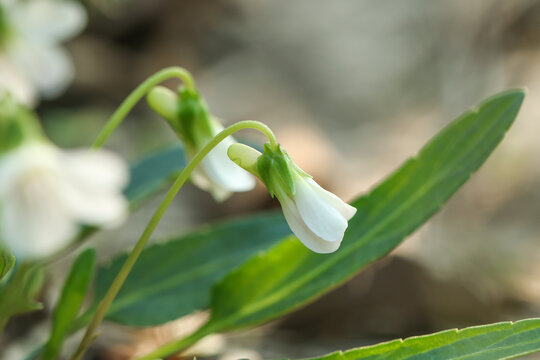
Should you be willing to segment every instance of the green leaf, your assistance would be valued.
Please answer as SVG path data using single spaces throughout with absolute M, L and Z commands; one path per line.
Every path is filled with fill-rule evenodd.
M 141 326 L 159 325 L 195 311 L 207 308 L 211 286 L 231 270 L 253 255 L 268 248 L 291 232 L 281 214 L 271 213 L 233 221 L 220 225 L 207 227 L 184 236 L 172 239 L 166 242 L 149 246 L 144 250 L 111 306 L 106 318 L 126 325 Z M 126 258 L 126 254 L 113 260 L 111 264 L 100 268 L 96 279 L 95 298 L 100 300 L 106 292 Z
M 528 319 L 513 323 L 505 322 L 467 328 L 460 330 L 448 330 L 429 335 L 408 338 L 404 340 L 400 339 L 388 342 L 347 351 L 334 353 L 310 360 L 384 360 L 388 359 L 397 360 L 405 359 L 426 360 L 494 360 L 510 359 L 540 351 L 540 319 Z
M 61 295 L 56 308 L 50 337 L 44 351 L 43 360 L 53 360 L 57 358 L 62 347 L 64 339 L 69 332 L 71 325 L 78 313 L 86 294 L 94 272 L 96 255 L 94 249 L 87 249 L 80 254 L 74 262 L 70 272 L 64 284 Z
M 179 145 L 161 150 L 142 159 L 131 166 L 130 173 L 130 182 L 124 193 L 131 203 L 138 203 L 145 198 L 162 189 L 169 182 L 172 177 L 180 172 L 186 165 L 184 150 Z
M 9 252 L 5 250 L 0 249 L 0 281 L 5 277 L 10 270 L 11 270 L 15 263 L 15 257 Z
M 35 300 L 42 287 L 43 283 L 43 270 L 41 267 L 24 263 L 14 270 L 14 274 L 11 278 L 8 283 L 3 285 L 0 289 L 0 320 L 6 321 L 12 316 L 36 310 L 42 309 L 42 304 Z
M 231 273 L 213 289 L 211 301 L 211 318 L 199 333 L 224 331 L 258 324 L 275 318 L 305 304 L 347 280 L 370 263 L 388 253 L 436 212 L 483 163 L 501 140 L 517 115 L 525 94 L 519 89 L 502 93 L 487 100 L 477 108 L 466 112 L 435 136 L 420 152 L 417 157 L 411 159 L 367 195 L 359 198 L 353 204 L 358 210 L 354 218 L 350 220 L 341 248 L 333 254 L 323 255 L 310 252 L 295 238 L 288 238 L 267 252 L 251 259 L 237 270 Z

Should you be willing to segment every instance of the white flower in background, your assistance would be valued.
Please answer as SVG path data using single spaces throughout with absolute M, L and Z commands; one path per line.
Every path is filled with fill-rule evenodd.
M 82 224 L 103 227 L 119 224 L 124 218 L 127 212 L 127 203 L 122 193 L 128 178 L 128 171 L 125 162 L 115 155 L 107 151 L 69 150 L 62 150 L 49 143 L 42 141 L 31 141 L 5 153 L 0 156 L 0 241 L 19 258 L 26 259 L 38 258 L 50 255 L 62 249 L 73 240 Z
M 312 251 L 319 253 L 331 253 L 338 249 L 342 241 L 350 219 L 355 215 L 356 209 L 321 187 L 306 173 L 298 167 L 279 145 L 275 150 L 269 144 L 265 144 L 265 149 L 263 154 L 248 146 L 241 144 L 234 144 L 229 147 L 228 154 L 231 159 L 240 166 L 254 174 L 264 182 L 272 196 L 276 196 L 280 203 L 287 222 L 294 233 L 303 244 Z
M 239 167 L 227 157 L 227 151 L 230 145 L 237 143 L 233 136 L 229 136 L 223 140 L 206 155 L 201 162 L 201 166 L 198 167 L 193 171 L 191 179 L 196 186 L 211 193 L 217 201 L 222 201 L 230 197 L 232 192 L 243 192 L 252 190 L 255 186 L 255 179 L 246 171 Z M 194 156 L 197 151 L 201 149 L 215 136 L 225 128 L 215 119 L 211 118 L 211 131 L 208 135 L 207 139 L 201 142 L 196 151 L 190 151 L 190 158 Z
M 188 157 L 188 161 L 220 132 L 224 129 L 220 122 L 208 112 L 205 105 L 199 95 L 191 93 L 186 90 L 181 92 L 180 97 L 167 88 L 159 86 L 152 89 L 146 97 L 151 108 L 168 121 L 183 142 Z M 229 135 L 207 154 L 192 174 L 191 179 L 195 185 L 204 190 L 210 192 L 217 201 L 222 201 L 228 198 L 234 192 L 243 192 L 251 190 L 255 187 L 255 178 L 231 161 L 227 155 L 227 150 L 230 145 L 237 143 L 233 137 Z
M 59 44 L 77 34 L 86 26 L 86 13 L 83 7 L 75 1 L 57 0 L 30 0 L 26 1 L 10 0 L 0 0 L 0 95 L 4 92 L 10 92 L 20 101 L 28 105 L 34 104 L 40 95 L 46 98 L 50 98 L 60 95 L 70 83 L 74 76 L 73 65 L 68 54 Z

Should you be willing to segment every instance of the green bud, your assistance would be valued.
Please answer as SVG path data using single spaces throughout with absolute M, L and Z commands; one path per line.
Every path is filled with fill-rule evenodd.
M 22 105 L 15 102 L 11 95 L 7 94 L 0 98 L 0 154 L 7 152 L 19 146 L 24 142 L 33 140 L 44 139 L 44 135 L 36 115 L 29 109 Z

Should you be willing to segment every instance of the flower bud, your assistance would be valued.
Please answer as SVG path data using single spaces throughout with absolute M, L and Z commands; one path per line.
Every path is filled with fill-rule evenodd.
M 178 95 L 163 87 L 155 87 L 148 93 L 147 100 L 149 106 L 167 121 L 183 142 L 188 157 L 188 161 L 220 132 L 224 129 L 219 120 L 211 115 L 206 104 L 196 91 L 181 88 Z M 229 197 L 232 191 L 239 192 L 251 190 L 256 183 L 249 173 L 238 167 L 227 157 L 227 148 L 236 142 L 233 137 L 229 136 L 222 141 L 212 150 L 206 156 L 192 174 L 191 179 L 196 186 L 211 193 L 217 201 L 222 201 Z

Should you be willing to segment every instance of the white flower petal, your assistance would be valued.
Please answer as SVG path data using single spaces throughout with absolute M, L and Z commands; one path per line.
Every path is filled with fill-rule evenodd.
M 279 196 L 278 198 L 281 204 L 284 215 L 289 226 L 293 232 L 306 247 L 311 250 L 318 253 L 331 253 L 337 250 L 341 244 L 341 240 L 331 242 L 323 240 L 310 230 L 303 221 L 293 200 L 285 196 Z
M 211 180 L 220 186 L 230 191 L 239 192 L 252 190 L 255 186 L 255 179 L 251 174 L 237 165 L 228 157 L 227 152 L 229 146 L 236 142 L 232 137 L 227 137 L 214 148 L 208 154 L 201 162 L 205 172 Z
M 198 167 L 193 170 L 191 176 L 191 180 L 194 185 L 205 191 L 210 192 L 213 198 L 218 202 L 222 202 L 229 198 L 232 194 L 232 192 L 220 186 L 214 182 L 208 177 L 204 171 L 204 168 Z
M 304 178 L 300 176 L 296 176 L 295 183 L 296 192 L 294 199 L 301 217 L 308 228 L 319 237 L 327 241 L 341 241 L 348 225 L 347 221 L 338 210 L 333 207 L 333 204 L 329 203 L 325 197 L 321 197 L 311 184 L 306 182 Z
M 222 202 L 228 199 L 232 194 L 232 192 L 228 190 L 214 184 L 212 184 L 210 188 L 208 190 L 214 199 L 214 200 L 218 202 Z
M 9 152 L 0 157 L 0 196 L 6 196 L 11 190 L 19 182 L 21 178 L 27 177 L 29 173 L 46 173 L 57 170 L 56 158 L 58 151 L 55 147 L 41 142 L 34 142 L 36 143 L 27 144 Z
M 68 39 L 82 31 L 87 21 L 86 11 L 81 5 L 73 1 L 57 0 L 35 0 L 24 2 L 19 1 L 19 5 L 13 8 L 12 14 L 12 18 L 13 25 L 17 27 L 18 31 L 31 41 L 43 44 L 55 44 Z
M 60 160 L 63 166 L 62 168 L 70 179 L 84 185 L 85 187 L 90 188 L 106 189 L 117 192 L 121 191 L 127 185 L 129 178 L 129 170 L 125 161 L 117 155 L 107 150 L 92 151 L 87 149 L 75 149 L 73 150 L 67 150 L 62 152 Z
M 0 158 L 0 222 L 0 240 L 21 257 L 40 257 L 49 255 L 66 246 L 73 238 L 79 228 L 79 224 L 106 226 L 119 222 L 127 214 L 127 203 L 121 191 L 126 182 L 127 165 L 113 154 L 104 151 L 92 152 L 78 150 L 63 152 L 52 145 L 42 142 L 23 145 Z
M 4 55 L 0 55 L 0 96 L 2 96 L 6 93 L 10 93 L 12 95 L 20 102 L 31 107 L 36 102 L 36 92 L 34 86 L 24 74 Z
M 121 193 L 128 180 L 128 171 L 126 163 L 120 158 L 112 153 L 104 150 L 97 151 L 77 150 L 65 151 L 61 156 L 62 162 L 63 185 L 62 200 L 67 208 L 77 220 L 85 224 L 105 226 L 118 224 L 125 218 L 128 206 L 127 202 Z
M 58 201 L 62 203 L 68 213 L 72 215 L 74 220 L 82 224 L 93 225 L 104 227 L 109 227 L 116 226 L 122 223 L 127 214 L 128 204 L 124 197 L 119 194 L 111 192 L 103 192 L 98 189 L 94 189 L 94 191 L 90 191 L 80 184 L 76 183 L 64 182 L 63 190 L 59 197 Z
M 54 177 L 34 174 L 26 182 L 15 188 L 3 200 L 1 212 L 1 237 L 6 246 L 11 249 L 17 257 L 22 259 L 42 257 L 50 255 L 66 246 L 74 237 L 78 228 L 57 200 L 57 191 L 62 191 L 56 188 Z
M 13 59 L 14 63 L 18 64 L 28 77 L 37 87 L 44 96 L 49 97 L 53 97 L 57 96 L 65 90 L 74 77 L 74 69 L 68 54 L 60 47 L 18 40 L 11 43 L 8 49 L 9 56 Z
M 341 200 L 339 197 L 323 188 L 311 178 L 308 178 L 304 180 L 311 184 L 316 192 L 329 203 L 338 211 L 339 211 L 346 220 L 350 220 L 354 216 L 357 211 L 358 210 L 354 207 Z

